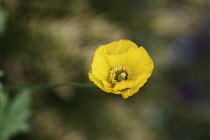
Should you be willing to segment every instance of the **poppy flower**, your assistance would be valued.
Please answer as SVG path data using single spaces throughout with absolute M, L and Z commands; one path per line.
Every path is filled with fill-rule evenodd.
M 99 46 L 96 50 L 92 62 L 92 66 L 91 64 L 92 69 L 89 73 L 89 79 L 95 83 L 99 88 L 108 93 L 121 94 L 124 99 L 129 97 L 138 92 L 141 87 L 146 83 L 148 78 L 151 76 L 154 66 L 153 61 L 147 52 L 142 46 L 138 47 L 136 44 L 129 40 L 122 39 L 122 40 L 112 42 L 108 44 Z

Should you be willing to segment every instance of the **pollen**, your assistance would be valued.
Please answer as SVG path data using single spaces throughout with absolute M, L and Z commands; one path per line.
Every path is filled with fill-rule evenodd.
M 109 82 L 113 84 L 113 85 L 118 84 L 116 83 L 123 81 L 121 80 L 126 80 L 130 79 L 130 77 L 131 73 L 129 68 L 125 66 L 122 66 L 118 65 L 116 66 L 110 71 L 109 78 Z

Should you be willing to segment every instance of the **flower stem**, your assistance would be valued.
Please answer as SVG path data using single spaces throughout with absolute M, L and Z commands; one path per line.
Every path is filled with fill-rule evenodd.
M 7 90 L 11 90 L 24 89 L 35 89 L 50 88 L 54 88 L 64 86 L 69 86 L 79 88 L 97 88 L 97 86 L 95 85 L 90 84 L 76 83 L 59 83 L 55 84 L 42 84 L 26 85 L 8 85 L 3 87 Z

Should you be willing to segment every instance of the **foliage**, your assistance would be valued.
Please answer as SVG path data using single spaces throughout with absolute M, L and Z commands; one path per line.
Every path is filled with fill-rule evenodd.
M 19 93 L 13 100 L 10 100 L 8 94 L 3 90 L 3 86 L 4 85 L 0 84 L 0 140 L 7 140 L 12 136 L 18 133 L 25 131 L 27 131 L 29 127 L 27 122 L 26 122 L 30 114 L 29 108 L 30 102 L 29 92 L 28 90 L 24 90 Z

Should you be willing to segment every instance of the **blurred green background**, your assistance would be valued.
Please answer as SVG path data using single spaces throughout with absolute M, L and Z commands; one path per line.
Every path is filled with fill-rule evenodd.
M 63 87 L 31 91 L 31 116 L 27 121 L 29 127 L 27 132 L 12 135 L 11 140 L 210 140 L 210 134 L 210 67 L 209 63 L 210 57 L 210 1 L 206 0 L 161 0 L 157 1 L 151 0 L 62 0 L 0 0 L 0 68 L 6 74 L 1 79 L 4 85 L 15 84 L 27 84 L 71 82 L 90 83 L 87 73 L 91 68 L 91 60 L 95 50 L 100 45 L 121 39 L 127 39 L 131 40 L 140 46 L 144 46 L 154 61 L 156 67 L 151 77 L 145 85 L 137 94 L 125 100 L 120 95 L 108 94 L 98 89 L 91 89 Z M 18 95 L 18 91 L 10 91 L 10 99 Z

